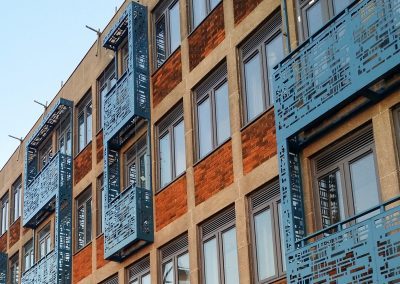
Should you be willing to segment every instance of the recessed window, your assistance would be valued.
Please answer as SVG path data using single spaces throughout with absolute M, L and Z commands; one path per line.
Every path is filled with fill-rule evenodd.
M 21 215 L 21 196 L 22 184 L 22 180 L 20 176 L 12 186 L 12 208 L 11 212 L 12 216 L 12 222 L 15 222 Z
M 197 158 L 200 159 L 227 140 L 230 136 L 230 127 L 229 100 L 227 74 L 226 64 L 225 63 L 216 70 L 202 83 L 195 89 L 196 105 L 195 104 L 196 114 L 197 152 Z
M 92 200 L 91 187 L 87 188 L 76 200 L 76 251 L 82 248 L 92 240 Z
M 78 106 L 78 152 L 81 152 L 85 147 L 88 144 L 92 141 L 92 106 L 91 91 L 89 91 L 85 96 L 83 100 Z
M 182 104 L 179 104 L 174 110 L 165 117 L 161 122 L 157 124 L 158 142 L 157 144 L 158 148 L 158 167 L 159 187 L 162 188 L 168 184 L 177 177 L 183 173 L 186 169 L 185 146 L 184 131 L 183 108 Z
M 377 171 L 372 127 L 369 126 L 328 148 L 313 159 L 314 169 L 314 180 L 316 192 L 319 201 L 318 204 L 320 210 L 321 222 L 321 227 L 326 228 L 338 222 L 360 213 L 377 205 L 380 203 L 378 178 Z M 373 212 L 356 220 L 360 221 L 372 216 L 376 212 Z
M 34 264 L 34 251 L 33 240 L 29 240 L 24 246 L 23 249 L 23 253 L 24 271 L 25 271 L 29 270 Z
M 251 222 L 252 248 L 254 273 L 255 283 L 264 283 L 283 276 L 286 269 L 285 260 L 285 247 L 283 241 L 283 227 L 281 222 L 282 218 L 279 182 L 274 182 L 259 190 L 250 196 Z
M 191 0 L 191 22 L 192 30 L 194 30 L 207 16 L 221 1 L 222 0 Z
M 39 166 L 39 170 L 42 170 L 51 160 L 53 156 L 53 151 L 52 136 L 50 135 L 44 143 L 40 146 L 39 151 L 39 160 L 38 158 Z
M 131 265 L 128 269 L 127 267 L 128 273 L 128 278 L 129 284 L 151 284 L 150 265 L 150 261 L 149 257 L 145 257 Z
M 61 154 L 69 155 L 69 157 L 72 153 L 72 142 L 71 131 L 70 122 L 70 118 L 69 116 L 62 121 L 60 126 L 57 131 L 57 137 L 58 143 L 57 147 Z
M 101 235 L 104 231 L 103 204 L 103 200 L 105 200 L 104 180 L 104 177 L 102 173 L 97 179 L 97 227 L 97 235 Z
M 147 188 L 146 161 L 147 149 L 146 140 L 146 136 L 144 136 L 129 149 L 125 154 L 125 188 L 126 188 L 132 185 L 142 188 Z
M 321 28 L 333 17 L 339 13 L 347 7 L 351 2 L 351 0 L 313 0 L 309 1 L 304 1 L 301 7 L 302 12 L 303 22 L 304 36 L 307 38 L 313 34 Z
M 0 235 L 3 235 L 8 229 L 9 223 L 9 201 L 8 194 L 7 194 L 1 198 L 0 203 L 0 226 Z
M 201 225 L 202 259 L 202 271 L 203 281 L 205 284 L 222 283 L 228 283 L 232 284 L 239 283 L 239 275 L 236 234 L 235 219 L 235 212 L 234 207 L 231 207 L 210 220 Z
M 275 96 L 272 86 L 273 74 L 273 67 L 281 61 L 284 57 L 283 39 L 281 31 L 281 18 L 279 14 L 276 14 L 266 23 L 260 28 L 240 47 L 241 59 L 242 83 L 242 88 L 244 111 L 244 122 L 247 123 L 259 116 L 263 111 L 273 105 Z
M 118 52 L 119 61 L 120 67 L 120 72 L 119 77 L 122 77 L 124 73 L 128 70 L 129 60 L 129 43 L 127 39 L 128 38 L 126 38 L 119 47 Z
M 189 256 L 188 249 L 188 242 L 187 233 L 166 245 L 160 249 L 161 263 L 161 284 L 189 284 L 190 282 Z
M 10 284 L 18 284 L 19 282 L 19 253 L 17 252 L 12 258 L 11 256 L 9 263 L 10 275 L 9 280 L 10 278 Z
M 160 67 L 171 54 L 179 47 L 181 43 L 180 28 L 180 22 L 179 1 L 177 0 L 172 1 L 168 0 L 163 2 L 155 9 L 154 13 L 155 23 L 154 21 L 155 40 L 154 38 L 155 46 L 155 66 L 156 68 Z
M 38 237 L 37 241 L 38 247 L 38 260 L 40 260 L 46 256 L 52 249 L 51 230 L 51 223 L 48 223 L 44 228 L 39 231 L 37 235 Z
M 115 67 L 115 62 L 113 59 L 111 62 L 97 79 L 97 91 L 98 89 L 97 96 L 97 130 L 99 130 L 103 128 L 104 121 L 103 112 L 103 101 L 105 96 L 117 82 L 116 78 Z

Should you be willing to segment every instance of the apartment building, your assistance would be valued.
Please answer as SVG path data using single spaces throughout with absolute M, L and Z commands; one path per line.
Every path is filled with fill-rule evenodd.
M 0 283 L 212 283 L 397 283 L 400 279 L 400 92 L 399 85 L 400 47 L 400 2 L 395 0 L 143 0 L 137 2 L 125 1 L 103 32 L 0 172 Z

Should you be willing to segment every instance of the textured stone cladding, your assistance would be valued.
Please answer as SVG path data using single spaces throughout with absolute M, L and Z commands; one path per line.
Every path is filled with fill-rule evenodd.
M 154 74 L 152 77 L 153 87 L 153 107 L 157 106 L 182 80 L 182 70 L 181 51 L 179 47 L 167 60 Z
M 233 183 L 233 171 L 232 148 L 232 142 L 230 140 L 223 145 L 203 160 L 198 163 L 194 168 L 195 194 L 195 200 L 196 206 L 220 191 Z
M 240 0 L 233 0 L 234 12 L 234 20 L 235 24 L 237 24 L 241 22 L 244 18 L 254 10 L 257 6 L 259 4 L 263 1 L 261 0 L 244 0 L 246 1 Z
M 77 283 L 92 273 L 92 245 L 90 244 L 84 248 L 77 253 L 73 256 L 73 283 Z
M 19 241 L 20 237 L 20 222 L 21 218 L 19 218 L 10 226 L 9 230 L 10 234 L 9 247 L 11 248 L 15 243 Z
M 178 179 L 168 186 L 155 196 L 156 216 L 156 231 L 158 231 L 181 216 L 187 212 L 187 189 L 186 174 Z
M 110 261 L 104 259 L 104 235 L 100 235 L 96 240 L 96 268 L 98 269 L 102 267 Z
M 96 139 L 96 162 L 98 163 L 103 160 L 103 131 L 101 131 L 97 134 Z
M 267 160 L 277 154 L 276 135 L 275 122 L 274 117 L 274 113 L 273 109 L 271 109 L 268 111 L 250 125 L 243 130 L 241 135 L 242 143 L 243 166 L 243 170 L 245 174 L 249 173 L 252 170 Z
M 0 238 L 0 252 L 6 252 L 7 250 L 7 233 L 4 233 Z
M 190 70 L 192 70 L 213 50 L 225 39 L 224 20 L 223 6 L 222 1 L 201 24 L 197 27 L 195 29 L 188 39 L 189 47 L 189 60 Z
M 77 184 L 85 175 L 91 171 L 92 167 L 92 143 L 89 143 L 78 155 L 74 160 L 74 172 L 73 170 L 74 176 L 74 184 Z

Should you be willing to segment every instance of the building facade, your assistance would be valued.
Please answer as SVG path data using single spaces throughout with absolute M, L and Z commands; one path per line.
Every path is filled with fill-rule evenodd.
M 395 0 L 143 0 L 124 3 L 0 172 L 0 283 L 226 283 L 398 283 L 400 276 L 400 94 L 398 69 L 400 65 L 400 2 Z

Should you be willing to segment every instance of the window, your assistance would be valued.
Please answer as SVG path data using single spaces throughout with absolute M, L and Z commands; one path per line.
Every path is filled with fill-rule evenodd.
M 191 0 L 191 21 L 192 29 L 190 30 L 194 30 L 207 16 L 221 1 L 222 0 Z
M 272 280 L 275 281 L 277 277 L 282 277 L 286 268 L 284 254 L 285 256 L 285 245 L 283 242 L 283 227 L 281 223 L 282 218 L 280 198 L 280 188 L 277 181 L 264 187 L 250 196 L 251 221 L 252 247 L 254 271 L 255 275 L 255 283 L 266 283 Z
M 321 28 L 333 17 L 339 13 L 347 7 L 353 0 L 312 0 L 310 1 L 304 1 L 301 7 L 302 12 L 303 22 L 304 36 L 307 38 L 313 34 Z
M 19 254 L 18 252 L 11 258 L 10 259 L 10 265 L 9 263 L 10 271 L 10 284 L 18 284 L 19 282 Z
M 76 224 L 77 228 L 76 233 L 76 250 L 79 250 L 89 243 L 92 239 L 92 200 L 91 187 L 89 187 L 77 198 L 76 203 Z
M 137 142 L 126 152 L 125 157 L 125 186 L 126 188 L 132 185 L 142 188 L 147 188 L 146 163 L 147 148 L 146 143 L 146 135 Z
M 39 170 L 42 170 L 51 160 L 53 156 L 53 152 L 52 135 L 50 135 L 47 139 L 41 146 L 39 149 L 39 160 L 38 158 L 39 164 Z
M 354 134 L 331 146 L 313 159 L 315 189 L 318 197 L 321 220 L 321 227 L 324 228 L 362 212 L 380 203 L 378 177 L 376 167 L 372 126 L 368 126 Z M 357 221 L 361 221 L 371 216 L 376 212 L 372 212 Z
M 104 178 L 103 174 L 97 178 L 97 226 L 97 235 L 101 235 L 104 231 L 104 227 L 103 210 L 103 200 L 105 199 L 104 182 Z
M 92 138 L 92 107 L 91 92 L 89 91 L 85 96 L 84 100 L 79 104 L 78 109 L 78 152 L 82 151 L 89 142 L 91 142 Z
M 119 283 L 118 274 L 112 276 L 106 280 L 101 282 L 101 284 L 117 284 Z
M 52 248 L 51 231 L 51 223 L 48 223 L 44 228 L 39 231 L 38 236 L 38 258 L 39 260 L 43 258 L 50 252 Z
M 208 284 L 221 283 L 232 284 L 239 283 L 239 276 L 236 235 L 235 220 L 235 211 L 233 206 L 205 223 L 201 227 L 202 253 L 202 269 L 203 283 Z
M 12 186 L 12 208 L 11 212 L 12 216 L 12 222 L 15 222 L 21 215 L 21 196 L 22 184 L 22 180 L 20 176 L 14 183 Z
M 129 43 L 127 39 L 127 37 L 121 44 L 118 49 L 119 59 L 120 72 L 119 77 L 122 77 L 128 69 L 129 59 Z
M 241 60 L 242 86 L 244 113 L 244 122 L 247 123 L 253 120 L 274 103 L 274 91 L 272 86 L 273 74 L 273 67 L 281 61 L 284 57 L 283 39 L 281 31 L 281 19 L 280 14 L 275 14 L 268 22 L 258 29 L 256 33 L 249 38 L 240 48 Z
M 150 265 L 150 261 L 149 257 L 145 257 L 144 259 L 138 261 L 132 265 L 128 268 L 128 278 L 129 284 L 151 284 Z
M 179 237 L 168 244 L 161 248 L 160 252 L 161 264 L 161 284 L 190 284 L 189 256 L 188 251 L 188 238 L 186 234 L 180 237 Z
M 226 62 L 216 70 L 199 86 L 195 89 L 196 103 L 197 157 L 199 160 L 227 140 L 230 136 L 229 96 L 228 91 L 227 75 Z
M 159 180 L 160 189 L 164 187 L 186 170 L 185 147 L 184 130 L 183 109 L 183 105 L 180 104 L 157 125 L 158 137 L 158 158 Z
M 102 73 L 97 80 L 98 91 L 97 102 L 98 100 L 97 109 L 98 116 L 97 123 L 97 130 L 99 130 L 103 128 L 104 119 L 103 116 L 103 101 L 104 97 L 111 89 L 115 84 L 117 82 L 116 78 L 115 67 L 115 61 L 113 60 L 106 68 Z
M 7 194 L 1 198 L 0 202 L 1 212 L 0 211 L 1 217 L 0 222 L 1 222 L 0 226 L 1 228 L 0 235 L 3 235 L 8 230 L 9 220 L 9 201 L 8 194 Z
M 69 157 L 72 153 L 71 131 L 70 122 L 70 118 L 69 116 L 63 120 L 60 125 L 60 126 L 57 131 L 57 138 L 58 142 L 57 147 L 61 154 L 69 155 Z
M 24 271 L 25 271 L 29 270 L 34 264 L 34 251 L 33 240 L 31 240 L 25 244 L 23 248 L 23 253 Z
M 154 14 L 155 22 L 154 24 L 155 28 L 155 37 L 154 41 L 155 45 L 155 67 L 157 68 L 161 66 L 165 61 L 181 44 L 180 25 L 179 0 L 168 0 L 162 2 L 155 10 Z

